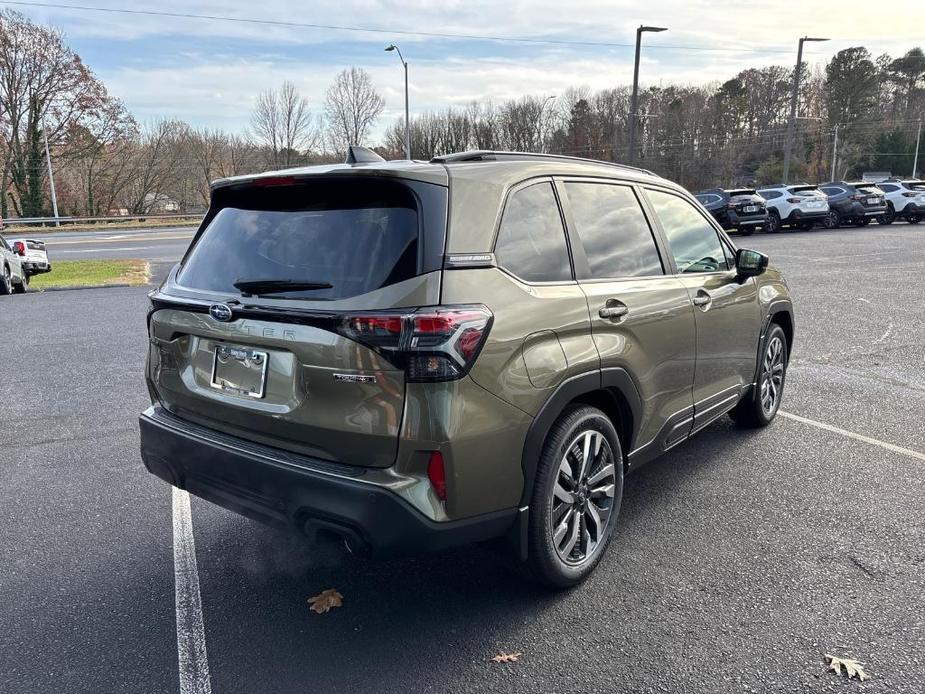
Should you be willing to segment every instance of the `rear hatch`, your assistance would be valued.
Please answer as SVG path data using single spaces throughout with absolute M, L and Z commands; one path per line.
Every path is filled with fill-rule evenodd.
M 860 202 L 868 212 L 879 211 L 885 210 L 886 205 L 884 192 L 874 184 L 854 184 L 855 191 L 853 197 L 854 200 Z
M 727 191 L 730 198 L 728 205 L 729 208 L 734 210 L 739 217 L 746 217 L 763 216 L 765 212 L 766 204 L 765 200 L 753 189 L 737 189 Z
M 788 201 L 797 206 L 801 211 L 812 213 L 826 212 L 829 208 L 827 196 L 815 186 L 811 185 L 798 185 L 789 187 L 788 191 L 792 194 L 792 198 Z
M 405 400 L 406 366 L 389 354 L 401 332 L 401 310 L 439 304 L 441 263 L 446 230 L 446 187 L 421 181 L 358 175 L 320 178 L 260 178 L 215 189 L 211 207 L 185 258 L 153 296 L 149 327 L 151 342 L 148 376 L 154 398 L 175 415 L 204 426 L 253 441 L 336 462 L 356 465 L 387 466 L 394 461 Z

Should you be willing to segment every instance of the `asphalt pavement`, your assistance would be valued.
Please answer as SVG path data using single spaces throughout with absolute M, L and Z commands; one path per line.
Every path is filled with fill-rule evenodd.
M 902 226 L 757 235 L 736 242 L 766 252 L 786 273 L 797 306 L 797 338 L 782 409 L 810 422 L 781 417 L 765 431 L 741 431 L 722 420 L 628 478 L 616 537 L 595 574 L 578 589 L 554 594 L 525 583 L 491 553 L 475 546 L 399 561 L 370 562 L 256 523 L 194 498 L 191 510 L 212 692 L 378 692 L 846 692 L 920 694 L 925 690 L 925 341 L 925 228 Z M 144 378 L 146 288 L 117 288 L 0 297 L 0 338 L 6 357 L 0 387 L 0 524 L 0 692 L 175 692 L 179 690 L 170 488 L 146 473 L 139 459 L 136 416 L 147 404 Z M 824 653 L 860 659 L 872 678 L 860 685 L 826 671 Z M 310 611 L 305 599 L 329 587 L 341 591 L 345 605 L 321 616 Z M 488 659 L 499 653 L 522 652 L 516 663 L 494 664 Z M 818 426 L 852 431 L 864 440 Z
M 38 238 L 44 241 L 51 261 L 64 260 L 138 258 L 155 262 L 177 261 L 182 257 L 195 231 L 196 227 L 164 227 L 147 229 L 104 230 L 42 234 L 37 231 L 28 234 L 7 233 L 8 238 Z

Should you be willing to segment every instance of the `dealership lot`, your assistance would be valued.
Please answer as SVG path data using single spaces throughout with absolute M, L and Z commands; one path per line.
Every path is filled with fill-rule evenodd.
M 738 432 L 724 420 L 627 479 L 621 522 L 610 551 L 587 584 L 569 593 L 551 594 L 519 581 L 485 550 L 469 548 L 405 560 L 373 563 L 266 528 L 193 498 L 192 521 L 213 692 L 408 691 L 875 692 L 921 692 L 925 687 L 925 364 L 925 227 L 896 226 L 752 236 L 736 243 L 766 252 L 788 275 L 797 309 L 797 338 L 783 410 L 804 419 L 783 418 L 761 433 Z M 144 287 L 5 296 L 0 303 L 0 333 L 8 359 L 0 385 L 0 563 L 0 596 L 8 614 L 0 638 L 0 691 L 165 692 L 179 691 L 171 490 L 144 471 L 138 455 L 136 415 L 148 402 L 141 370 L 146 347 Z M 824 652 L 864 661 L 871 681 L 850 684 L 825 670 Z M 345 606 L 322 616 L 309 611 L 306 599 L 328 587 L 342 592 Z M 518 663 L 498 665 L 488 661 L 499 652 L 523 652 Z M 819 427 L 815 422 L 852 432 L 868 441 Z

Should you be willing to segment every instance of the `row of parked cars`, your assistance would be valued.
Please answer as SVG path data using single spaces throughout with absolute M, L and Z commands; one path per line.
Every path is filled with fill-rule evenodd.
M 808 230 L 817 225 L 833 229 L 844 225 L 865 226 L 875 218 L 879 224 L 890 224 L 900 218 L 913 225 L 925 218 L 925 180 L 890 179 L 879 183 L 834 181 L 817 185 L 803 184 L 795 185 L 777 184 L 758 188 L 712 189 L 696 193 L 696 197 L 714 216 L 725 229 L 749 235 L 759 228 L 769 232 L 775 232 L 785 228 Z
M 0 295 L 26 292 L 31 277 L 37 274 L 50 272 L 52 268 L 44 242 L 32 239 L 12 239 L 8 240 L 0 233 Z

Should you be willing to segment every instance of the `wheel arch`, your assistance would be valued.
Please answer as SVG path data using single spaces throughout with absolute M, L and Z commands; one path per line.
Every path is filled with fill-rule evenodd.
M 521 506 L 527 506 L 533 491 L 537 466 L 550 429 L 564 411 L 570 406 L 576 404 L 590 405 L 601 410 L 612 420 L 620 441 L 624 466 L 627 466 L 627 455 L 631 451 L 642 413 L 642 401 L 633 379 L 625 369 L 617 367 L 582 374 L 563 381 L 549 397 L 540 409 L 530 426 L 524 444 L 522 457 L 523 483 Z

